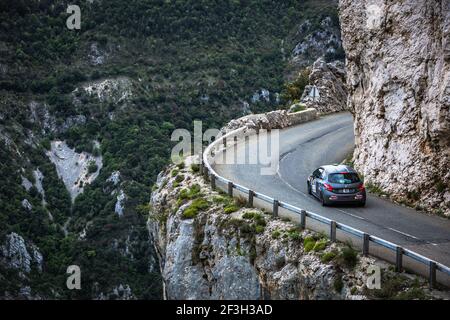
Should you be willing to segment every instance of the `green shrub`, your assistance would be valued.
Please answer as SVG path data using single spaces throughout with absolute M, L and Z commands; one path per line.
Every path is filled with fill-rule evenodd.
M 88 168 L 88 174 L 90 174 L 95 173 L 98 169 L 98 167 L 95 161 L 91 160 L 88 165 L 87 170 Z
M 278 239 L 281 235 L 280 231 L 278 230 L 274 230 L 272 233 L 272 238 L 274 239 Z
M 446 185 L 443 181 L 439 180 L 436 183 L 436 189 L 438 193 L 442 193 L 446 189 Z
M 396 299 L 403 300 L 424 300 L 429 298 L 422 288 L 413 287 L 415 288 L 410 288 L 405 291 L 399 293 L 396 297 Z
M 194 200 L 193 201 L 190 206 L 185 209 L 183 213 L 183 218 L 185 219 L 189 219 L 194 218 L 197 216 L 198 212 L 205 209 L 209 207 L 209 203 L 206 200 L 199 198 Z
M 380 299 L 394 299 L 398 297 L 399 293 L 404 291 L 408 285 L 404 276 L 401 276 L 396 274 L 392 275 L 386 274 L 383 271 L 382 276 L 382 285 L 380 289 L 376 289 L 370 290 L 365 288 L 364 292 L 368 296 Z M 400 298 L 404 298 L 412 293 L 408 294 L 400 295 L 399 299 Z
M 327 245 L 327 240 L 320 240 L 316 242 L 313 248 L 314 251 L 316 252 L 321 251 L 325 249 Z
M 242 233 L 247 234 L 251 234 L 255 232 L 255 227 L 249 223 L 243 222 L 240 227 L 241 234 Z
M 230 228 L 240 228 L 243 222 L 243 220 L 236 218 L 232 218 L 228 220 L 226 220 L 224 221 L 221 229 Z
M 182 174 L 178 175 L 177 175 L 173 184 L 174 189 L 175 188 L 178 187 L 183 180 L 184 180 L 185 176 Z
M 179 171 L 178 169 L 175 169 L 171 171 L 171 176 L 174 177 L 178 175 Z
M 257 212 L 249 211 L 247 212 L 245 212 L 242 216 L 242 218 L 249 220 L 252 220 L 254 217 L 256 213 Z
M 265 228 L 264 226 L 260 225 L 256 225 L 255 228 L 255 232 L 258 234 L 260 234 L 264 232 Z
M 348 246 L 342 249 L 339 257 L 340 262 L 344 265 L 349 268 L 354 268 L 356 265 L 358 261 L 358 255 L 356 251 L 350 246 Z
M 328 236 L 327 235 L 324 231 L 320 231 L 320 232 L 314 235 L 314 239 L 317 240 L 328 240 Z
M 282 88 L 281 96 L 284 101 L 293 102 L 298 101 L 301 97 L 303 93 L 304 89 L 309 82 L 309 69 L 305 68 L 300 70 L 295 80 L 289 83 L 285 84 L 283 90 Z
M 299 231 L 295 229 L 288 231 L 288 235 L 290 239 L 290 240 L 295 241 L 300 241 L 301 239 L 301 235 Z
M 335 291 L 339 293 L 341 292 L 343 288 L 343 284 L 342 275 L 340 274 L 338 274 L 335 279 L 333 285 Z
M 199 185 L 198 184 L 194 184 L 188 189 L 182 189 L 179 194 L 178 196 L 178 200 L 194 199 L 195 198 L 199 196 L 200 196 L 200 191 L 201 189 Z
M 99 148 L 98 147 L 94 147 L 92 153 L 93 156 L 95 157 L 99 157 L 101 154 L 101 152 Z
M 256 213 L 253 218 L 254 222 L 255 220 L 256 225 L 259 225 L 265 227 L 267 224 L 265 219 L 264 216 L 258 213 Z
M 88 257 L 91 258 L 91 257 L 95 257 L 96 255 L 96 251 L 94 250 L 90 250 L 86 252 Z
M 194 173 L 198 173 L 200 170 L 200 165 L 198 164 L 191 164 L 191 171 Z
M 189 198 L 189 190 L 187 189 L 183 189 L 179 192 L 178 197 L 179 202 L 180 200 L 184 200 Z
M 304 251 L 306 252 L 310 252 L 312 249 L 313 251 L 313 249 L 315 245 L 315 241 L 310 241 L 305 244 L 304 245 Z
M 180 170 L 185 168 L 185 163 L 184 162 L 180 162 L 177 166 L 178 170 L 179 168 Z
M 224 207 L 224 213 L 229 214 L 238 210 L 239 210 L 239 206 L 238 208 L 235 204 L 230 204 Z
M 41 145 L 44 149 L 49 150 L 51 149 L 51 143 L 49 139 L 46 138 L 41 141 Z
M 314 242 L 314 244 L 316 240 L 315 239 L 313 236 L 307 236 L 304 240 L 303 242 L 304 246 L 308 243 L 310 242 Z
M 185 210 L 183 213 L 183 218 L 186 219 L 191 219 L 196 217 L 198 213 L 198 209 L 197 209 L 193 207 L 190 207 L 186 209 Z
M 232 198 L 229 197 L 225 195 L 217 195 L 219 196 L 214 196 L 213 199 L 212 199 L 215 204 L 221 204 L 228 205 L 232 203 Z
M 321 260 L 323 263 L 327 263 L 333 260 L 337 255 L 338 254 L 334 251 L 329 251 L 331 252 L 327 252 L 323 254 L 322 253 Z

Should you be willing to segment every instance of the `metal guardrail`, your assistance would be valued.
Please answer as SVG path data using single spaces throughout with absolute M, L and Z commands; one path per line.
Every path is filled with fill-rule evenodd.
M 310 212 L 273 198 L 267 195 L 257 192 L 238 184 L 219 175 L 212 167 L 210 163 L 210 158 L 213 159 L 217 151 L 221 152 L 234 145 L 240 142 L 238 136 L 242 134 L 245 139 L 246 133 L 254 133 L 254 130 L 249 130 L 245 127 L 241 127 L 228 133 L 212 143 L 206 148 L 203 154 L 202 171 L 204 175 L 209 177 L 212 189 L 216 189 L 216 181 L 220 181 L 227 186 L 226 191 L 232 197 L 234 189 L 248 195 L 248 202 L 252 207 L 254 198 L 260 199 L 272 205 L 272 212 L 274 216 L 278 216 L 278 208 L 280 207 L 300 215 L 300 227 L 306 228 L 306 218 L 317 221 L 330 227 L 330 237 L 332 241 L 336 241 L 336 229 L 348 234 L 359 238 L 363 240 L 362 251 L 364 255 L 368 255 L 371 242 L 381 246 L 395 253 L 396 257 L 395 267 L 398 272 L 403 271 L 403 256 L 406 256 L 428 267 L 429 273 L 428 277 L 430 288 L 436 287 L 436 271 L 440 271 L 450 277 L 450 269 L 449 267 L 421 255 L 415 252 L 383 239 L 369 234 L 339 222 L 334 221 L 316 213 Z

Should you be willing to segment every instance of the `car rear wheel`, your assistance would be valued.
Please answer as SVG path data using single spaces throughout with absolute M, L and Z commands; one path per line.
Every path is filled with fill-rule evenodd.
M 364 207 L 366 203 L 366 201 L 362 202 L 361 202 L 357 205 L 360 207 Z
M 321 193 L 321 203 L 323 207 L 327 206 L 328 204 L 323 195 L 323 193 Z

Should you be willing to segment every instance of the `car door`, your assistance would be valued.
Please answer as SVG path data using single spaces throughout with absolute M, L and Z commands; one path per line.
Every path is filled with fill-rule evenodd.
M 314 171 L 312 175 L 311 188 L 311 190 L 314 195 L 318 196 L 319 192 L 319 189 L 318 189 L 320 181 L 320 177 L 322 173 L 323 170 L 320 168 Z
M 325 174 L 325 171 L 321 168 L 319 168 L 318 171 L 317 178 L 315 179 L 316 187 L 316 194 L 319 198 L 321 195 L 321 187 L 323 183 L 323 179 Z
M 317 196 L 321 196 L 322 188 L 323 185 L 326 180 L 326 174 L 325 170 L 324 170 L 320 168 L 319 170 L 320 172 L 319 176 L 316 180 L 317 185 L 316 190 L 317 188 Z

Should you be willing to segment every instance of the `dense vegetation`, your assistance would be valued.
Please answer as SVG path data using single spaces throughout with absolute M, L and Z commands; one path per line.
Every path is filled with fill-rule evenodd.
M 270 101 L 256 101 L 249 106 L 255 112 L 269 110 L 299 95 L 288 86 L 284 89 L 284 75 L 297 26 L 308 17 L 317 29 L 325 16 L 337 17 L 335 1 L 263 0 L 202 0 L 168 1 L 128 0 L 80 1 L 82 30 L 66 29 L 67 6 L 72 1 L 58 0 L 2 0 L 0 4 L 0 165 L 1 173 L 0 196 L 0 245 L 7 233 L 15 232 L 38 246 L 44 257 L 43 273 L 32 272 L 28 280 L 35 294 L 47 297 L 94 298 L 100 292 L 107 293 L 120 284 L 129 285 L 137 298 L 161 298 L 161 283 L 159 273 L 150 271 L 152 251 L 145 225 L 146 216 L 136 209 L 147 201 L 156 176 L 167 163 L 172 144 L 170 135 L 174 128 L 193 129 L 192 120 L 203 120 L 203 128 L 222 126 L 227 120 L 243 114 L 243 101 L 249 102 L 254 93 L 263 88 L 270 90 Z M 98 178 L 73 203 L 46 154 L 53 139 L 64 139 L 79 152 L 84 151 L 103 155 L 103 167 Z M 75 89 L 92 80 L 129 78 L 132 96 L 124 100 L 102 99 Z M 25 281 L 0 263 L 0 292 L 17 293 Z M 113 186 L 107 180 L 115 170 L 120 171 L 122 187 L 127 196 L 124 215 L 120 218 L 114 211 L 116 197 Z M 66 269 L 69 264 L 79 264 L 84 273 L 82 291 L 65 290 Z M 43 173 L 46 204 L 42 204 L 42 196 L 34 187 L 27 192 L 21 185 L 21 175 L 34 182 L 32 171 L 38 168 Z M 43 106 L 55 123 L 54 127 L 46 127 L 41 117 L 35 116 L 30 108 L 31 100 Z M 67 118 L 81 115 L 87 120 L 81 124 L 64 125 Z M 105 59 L 103 63 L 92 63 L 93 44 Z M 21 204 L 22 199 L 28 199 L 33 207 L 31 215 Z M 278 101 L 274 93 L 283 92 L 287 93 Z M 100 151 L 93 145 L 94 139 L 100 142 Z M 78 237 L 84 229 L 86 233 L 84 240 Z M 129 246 L 131 253 L 123 254 Z M 62 229 L 67 222 L 67 233 Z

